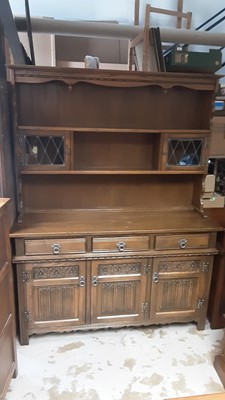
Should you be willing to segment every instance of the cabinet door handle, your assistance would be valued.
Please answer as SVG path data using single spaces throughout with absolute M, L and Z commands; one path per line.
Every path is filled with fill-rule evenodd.
M 158 283 L 159 279 L 158 276 L 158 272 L 154 272 L 153 275 L 153 281 L 154 283 Z
M 126 243 L 124 242 L 118 242 L 117 245 L 118 250 L 121 252 L 125 251 L 125 249 Z
M 180 239 L 178 242 L 181 249 L 182 249 L 186 248 L 187 242 L 187 240 L 185 239 Z
M 97 276 L 93 276 L 92 279 L 92 286 L 96 287 L 98 284 L 98 277 Z
M 61 250 L 61 245 L 59 244 L 52 244 L 51 246 L 53 254 L 59 254 Z
M 84 276 L 80 276 L 79 281 L 79 285 L 80 287 L 84 287 L 85 285 L 85 277 Z

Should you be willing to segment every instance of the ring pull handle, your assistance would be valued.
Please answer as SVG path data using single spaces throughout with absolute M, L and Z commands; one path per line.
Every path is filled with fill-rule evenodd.
M 185 239 L 180 239 L 178 242 L 181 249 L 185 249 L 187 244 L 187 240 Z
M 61 250 L 61 245 L 59 244 L 52 244 L 51 246 L 53 254 L 59 254 Z
M 96 287 L 98 284 L 98 277 L 97 276 L 93 276 L 92 279 L 92 286 Z
M 122 242 L 118 242 L 117 245 L 118 250 L 121 252 L 125 251 L 125 249 L 126 243 L 121 241 Z
M 154 283 L 158 283 L 159 279 L 158 272 L 154 272 L 153 275 L 153 281 Z
M 85 276 L 80 276 L 79 281 L 79 285 L 80 287 L 84 287 L 85 285 Z

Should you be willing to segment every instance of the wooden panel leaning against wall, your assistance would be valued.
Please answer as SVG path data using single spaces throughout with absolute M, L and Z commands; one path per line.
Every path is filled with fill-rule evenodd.
M 7 82 L 6 73 L 6 63 L 5 50 L 6 46 L 3 27 L 0 20 L 0 197 L 6 197 L 11 199 L 9 206 L 10 211 L 9 218 L 10 227 L 15 220 L 17 203 L 16 199 L 15 170 L 15 161 L 13 139 L 13 130 L 12 111 L 11 106 L 12 102 L 10 101 L 11 95 L 11 84 Z
M 0 327 L 0 358 L 1 362 L 0 375 L 0 398 L 4 399 L 12 377 L 16 377 L 17 373 L 16 337 L 14 304 L 14 291 L 11 258 L 11 254 L 9 234 L 9 199 L 0 198 L 0 277 L 0 302 L 1 306 Z
M 209 297 L 209 302 L 207 315 L 210 322 L 211 329 L 218 329 L 225 328 L 225 317 L 224 319 L 225 311 L 225 208 L 210 208 L 207 210 L 207 214 L 216 221 L 224 228 L 223 231 L 218 233 L 217 240 L 217 246 L 219 253 L 215 257 L 214 262 L 213 273 Z
M 12 113 L 10 107 L 11 86 L 6 78 L 5 39 L 2 25 L 0 20 L 0 302 L 1 306 L 0 319 L 0 399 L 4 400 L 6 395 L 12 378 L 17 377 L 16 329 L 15 322 L 14 285 L 11 257 L 12 258 L 9 233 L 16 216 L 16 198 L 13 144 Z

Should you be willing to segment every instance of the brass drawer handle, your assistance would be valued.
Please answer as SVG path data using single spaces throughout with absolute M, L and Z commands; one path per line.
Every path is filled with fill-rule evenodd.
M 185 249 L 187 244 L 187 240 L 185 239 L 180 239 L 178 242 L 181 249 Z
M 125 251 L 125 249 L 126 243 L 124 242 L 118 242 L 117 245 L 118 250 L 121 252 Z
M 53 254 L 60 254 L 61 249 L 61 245 L 59 244 L 52 244 L 51 246 Z

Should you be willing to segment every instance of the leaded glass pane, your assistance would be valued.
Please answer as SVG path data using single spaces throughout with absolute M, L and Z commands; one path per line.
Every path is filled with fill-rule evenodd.
M 25 136 L 25 149 L 26 159 L 25 161 L 26 165 L 64 165 L 64 136 Z
M 168 166 L 194 166 L 201 165 L 201 155 L 203 144 L 203 139 L 169 139 L 168 142 L 168 163 L 167 161 Z

